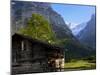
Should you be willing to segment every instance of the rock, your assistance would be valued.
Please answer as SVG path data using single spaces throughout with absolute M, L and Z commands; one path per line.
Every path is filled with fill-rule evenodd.
M 77 37 L 80 41 L 82 43 L 85 45 L 86 45 L 95 49 L 96 47 L 96 17 L 94 13 L 91 17 L 90 21 L 87 22 L 87 26 L 82 30 L 81 30 L 77 36 Z
M 30 18 L 33 13 L 37 13 L 43 15 L 51 24 L 51 26 L 53 30 L 56 34 L 57 37 L 61 39 L 64 38 L 68 38 L 69 35 L 69 37 L 73 37 L 73 36 L 71 31 L 65 23 L 63 19 L 60 14 L 59 14 L 52 9 L 49 3 L 45 3 L 35 2 L 26 2 L 18 1 L 14 1 L 12 5 L 12 10 L 11 11 L 12 15 L 11 13 L 12 19 L 12 34 L 19 30 L 21 28 L 26 26 L 26 20 Z

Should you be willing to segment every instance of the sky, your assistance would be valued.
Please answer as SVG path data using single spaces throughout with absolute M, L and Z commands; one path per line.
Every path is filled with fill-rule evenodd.
M 67 24 L 71 23 L 71 26 L 74 27 L 76 25 L 89 21 L 91 17 L 91 15 L 95 13 L 95 6 L 90 6 L 82 5 L 78 5 L 64 4 L 51 4 L 51 5 L 53 9 L 54 10 L 60 14 L 63 18 L 66 24 L 67 22 Z

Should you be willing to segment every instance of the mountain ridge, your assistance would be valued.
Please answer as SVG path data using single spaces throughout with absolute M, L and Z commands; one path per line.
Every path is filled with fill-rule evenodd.
M 82 42 L 80 43 L 84 43 L 83 44 L 91 47 L 95 49 L 96 47 L 96 18 L 94 13 L 91 17 L 90 21 L 87 22 L 87 26 L 82 30 L 80 32 L 76 37 Z

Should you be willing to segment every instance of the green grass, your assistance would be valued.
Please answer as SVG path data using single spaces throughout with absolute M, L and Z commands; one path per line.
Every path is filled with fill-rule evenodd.
M 93 69 L 94 68 L 95 70 L 96 64 L 97 63 L 89 63 L 88 61 L 80 60 L 76 60 L 78 61 L 73 61 L 66 63 L 65 64 L 65 68 L 73 69 L 77 68 L 78 69 Z

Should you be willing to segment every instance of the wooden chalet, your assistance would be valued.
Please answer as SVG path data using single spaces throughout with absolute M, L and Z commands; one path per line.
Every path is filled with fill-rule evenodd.
M 46 43 L 36 39 L 31 38 L 27 36 L 22 35 L 15 33 L 12 37 L 12 51 L 11 49 L 12 53 L 12 72 L 13 74 L 20 73 L 29 73 L 33 72 L 31 73 L 44 72 L 48 72 L 49 70 L 48 62 L 49 58 L 56 58 L 54 57 L 58 54 L 65 55 L 63 54 L 64 52 L 63 48 L 53 45 Z

